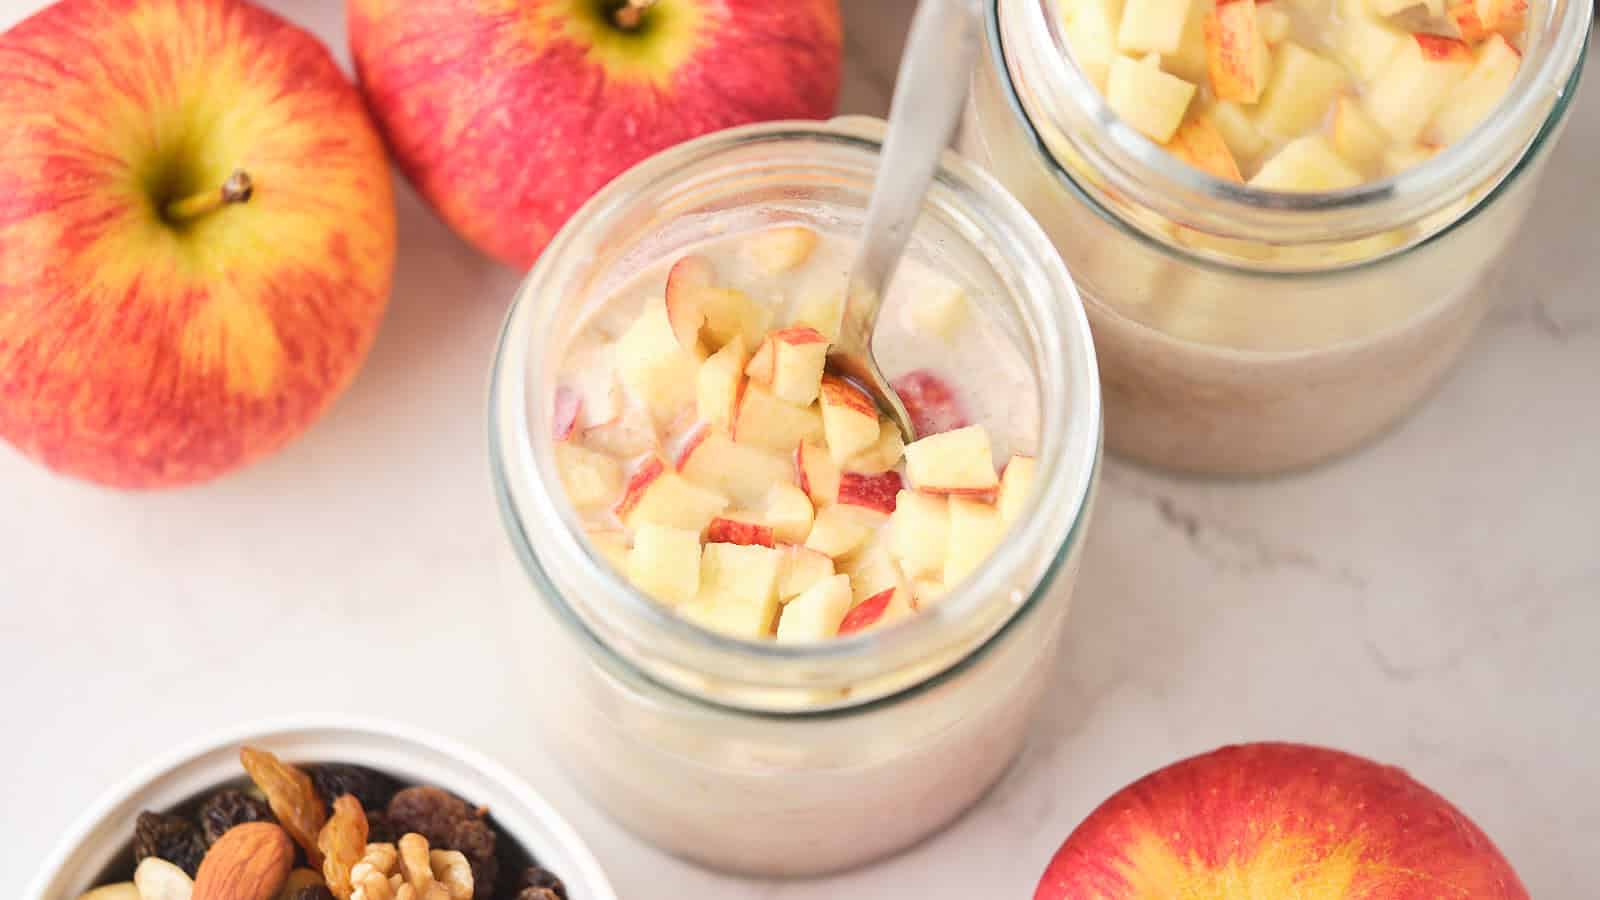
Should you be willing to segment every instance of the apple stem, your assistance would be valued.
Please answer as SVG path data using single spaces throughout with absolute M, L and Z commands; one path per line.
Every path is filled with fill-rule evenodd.
M 650 8 L 656 4 L 657 0 L 628 0 L 625 4 L 616 10 L 613 16 L 614 23 L 623 30 L 630 31 L 637 29 L 642 23 L 644 15 Z
M 188 222 L 202 217 L 229 205 L 247 203 L 254 194 L 253 180 L 243 169 L 232 172 L 219 189 L 207 190 L 170 203 L 165 209 L 167 220 L 179 223 Z

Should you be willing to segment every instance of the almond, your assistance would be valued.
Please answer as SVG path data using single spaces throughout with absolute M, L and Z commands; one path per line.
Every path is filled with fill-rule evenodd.
M 256 822 L 236 826 L 228 830 L 210 849 L 202 861 L 196 877 L 192 900 L 273 900 L 288 878 L 294 857 L 294 846 L 288 834 L 275 823 Z

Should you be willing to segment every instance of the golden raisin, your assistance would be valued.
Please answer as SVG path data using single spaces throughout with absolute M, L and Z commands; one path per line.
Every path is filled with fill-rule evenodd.
M 354 888 L 351 878 L 352 869 L 365 855 L 369 829 L 365 813 L 359 800 L 353 795 L 339 796 L 333 803 L 333 813 L 319 833 L 317 844 L 324 856 L 322 870 L 327 887 L 338 900 L 349 900 Z
M 250 747 L 243 747 L 240 752 L 241 763 L 255 784 L 266 796 L 273 813 L 283 827 L 304 851 L 312 867 L 321 869 L 324 856 L 317 846 L 318 837 L 326 821 L 324 806 L 308 775 L 295 767 L 283 762 L 270 752 Z

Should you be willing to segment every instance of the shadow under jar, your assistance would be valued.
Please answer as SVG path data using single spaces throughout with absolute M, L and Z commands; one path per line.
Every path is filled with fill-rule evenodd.
M 1058 11 L 1067 0 L 991 0 L 987 7 L 990 51 L 976 76 L 961 145 L 1024 202 L 1052 238 L 1073 272 L 1093 326 L 1105 392 L 1107 441 L 1112 451 L 1161 467 L 1213 474 L 1265 475 L 1309 466 L 1354 449 L 1403 417 L 1440 382 L 1494 301 L 1490 274 L 1524 216 L 1579 79 L 1591 10 L 1588 0 L 1533 0 L 1524 47 L 1524 61 L 1506 98 L 1482 126 L 1422 164 L 1391 177 L 1336 192 L 1293 194 L 1266 191 L 1212 177 L 1179 161 L 1119 120 L 1071 58 Z
M 588 546 L 558 480 L 552 450 L 552 391 L 566 347 L 595 309 L 637 273 L 708 239 L 790 222 L 846 237 L 858 233 L 881 147 L 871 128 L 845 124 L 781 123 L 719 133 L 661 154 L 617 180 L 576 215 L 527 277 L 509 317 L 495 363 L 490 406 L 492 459 L 501 507 L 528 592 L 513 602 L 522 644 L 539 649 L 527 685 L 547 743 L 587 794 L 624 826 L 676 854 L 722 870 L 797 877 L 849 868 L 908 846 L 954 819 L 1000 777 L 1019 750 L 1046 688 L 1077 567 L 1098 474 L 1101 429 L 1098 380 L 1087 322 L 1061 259 L 1023 209 L 982 173 L 949 156 L 912 237 L 911 254 L 962 283 L 1025 359 L 1036 383 L 1038 480 L 1028 510 L 986 564 L 936 604 L 885 628 L 807 645 L 743 641 L 705 631 L 637 592 Z

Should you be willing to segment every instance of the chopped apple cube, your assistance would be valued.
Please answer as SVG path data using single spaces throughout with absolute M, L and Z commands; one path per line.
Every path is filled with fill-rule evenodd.
M 748 384 L 742 396 L 732 435 L 738 442 L 767 449 L 786 452 L 803 441 L 822 442 L 824 433 L 823 419 L 816 406 L 798 407 L 779 399 L 766 388 L 755 384 Z
M 749 258 L 764 272 L 770 275 L 780 274 L 797 268 L 809 259 L 819 240 L 818 234 L 807 227 L 787 226 L 762 231 L 747 238 L 744 247 Z
M 1398 143 L 1407 144 L 1414 143 L 1450 93 L 1466 76 L 1473 66 L 1471 50 L 1461 40 L 1426 34 L 1414 34 L 1393 56 L 1366 96 L 1366 109 L 1373 120 Z
M 831 575 L 821 579 L 785 605 L 777 627 L 777 639 L 779 643 L 802 643 L 824 640 L 837 635 L 841 623 L 853 604 L 849 578 L 843 575 Z
M 996 505 L 1004 522 L 1009 526 L 1018 520 L 1031 497 L 1037 473 L 1037 460 L 1032 457 L 1013 455 L 1002 472 Z
M 1474 0 L 1463 0 L 1448 9 L 1448 16 L 1456 28 L 1458 36 L 1466 43 L 1475 45 L 1486 39 L 1490 33 L 1479 17 Z
M 705 294 L 715 286 L 716 272 L 710 260 L 702 256 L 688 255 L 678 260 L 669 271 L 665 286 L 664 303 L 669 324 L 681 347 L 694 352 L 700 345 L 700 332 L 706 321 Z
M 951 497 L 949 501 L 949 537 L 943 581 L 946 586 L 954 586 L 963 580 L 980 566 L 999 544 L 1007 529 L 1007 524 L 999 511 L 992 505 L 961 497 Z
M 916 297 L 910 305 L 910 317 L 913 328 L 922 333 L 948 340 L 954 337 L 967 321 L 968 301 L 965 290 L 958 285 L 951 283 L 927 294 Z
M 560 479 L 570 501 L 576 509 L 582 510 L 600 506 L 613 502 L 620 496 L 623 486 L 622 468 L 617 460 L 610 456 L 567 443 L 555 445 L 554 452 Z
M 645 523 L 653 523 L 700 533 L 728 506 L 728 500 L 721 495 L 697 486 L 674 472 L 668 470 L 664 461 L 654 456 L 646 460 L 630 479 L 615 511 L 624 524 L 635 530 Z
M 1275 46 L 1288 38 L 1291 26 L 1291 20 L 1288 13 L 1274 5 L 1263 4 L 1257 7 L 1258 27 L 1263 38 L 1269 46 Z
M 1205 27 L 1208 71 L 1214 93 L 1219 100 L 1251 104 L 1259 101 L 1266 86 L 1270 68 L 1270 56 L 1266 40 L 1260 30 L 1255 0 L 1227 0 L 1218 3 L 1208 17 Z
M 1164 69 L 1180 78 L 1195 84 L 1204 83 L 1209 76 L 1205 30 L 1207 21 L 1214 6 L 1214 0 L 1189 0 L 1190 7 L 1184 21 L 1183 31 L 1179 41 L 1179 47 L 1175 52 L 1163 55 L 1162 64 Z
M 734 544 L 751 546 L 774 547 L 776 542 L 773 528 L 761 521 L 759 517 L 752 513 L 741 511 L 733 511 L 712 519 L 706 530 L 706 542 Z
M 889 536 L 887 532 L 880 532 L 870 537 L 867 544 L 842 562 L 838 570 L 850 577 L 853 593 L 857 603 L 863 602 L 887 588 L 892 588 L 907 584 L 904 574 L 889 548 Z
M 706 628 L 736 637 L 752 640 L 772 636 L 779 608 L 777 597 L 777 580 L 783 557 L 780 551 L 764 547 L 709 542 L 702 550 L 699 591 L 694 601 L 680 608 L 686 616 Z
M 1286 139 L 1303 134 L 1322 120 L 1334 98 L 1346 85 L 1347 75 L 1344 67 L 1291 41 L 1280 44 L 1274 55 L 1273 73 L 1257 109 L 1256 124 L 1264 133 Z
M 639 589 L 668 606 L 676 606 L 693 601 L 699 590 L 701 548 L 698 532 L 662 526 L 646 522 L 635 531 L 633 546 L 626 559 L 626 575 Z
M 695 403 L 696 379 L 701 360 L 695 353 L 680 346 L 668 322 L 663 299 L 655 298 L 646 303 L 644 311 L 617 341 L 615 353 L 618 371 L 622 381 L 632 395 L 647 408 L 657 422 L 667 422 Z
M 908 586 L 903 588 L 887 588 L 872 597 L 860 602 L 847 613 L 838 630 L 840 636 L 847 635 L 886 625 L 910 615 L 915 610 L 913 597 Z
M 1383 21 L 1364 15 L 1346 16 L 1342 21 L 1337 43 L 1339 55 L 1357 78 L 1369 85 L 1375 81 L 1408 38 L 1406 33 Z
M 1348 162 L 1363 169 L 1371 167 L 1381 157 L 1388 142 L 1387 137 L 1362 109 L 1358 101 L 1347 95 L 1338 97 L 1335 103 L 1332 124 L 1333 147 Z
M 622 413 L 624 401 L 622 386 L 617 379 L 613 344 L 592 337 L 579 339 L 567 353 L 564 367 L 570 387 L 578 394 L 578 413 L 575 424 L 578 430 L 583 431 L 614 420 Z
M 890 551 L 910 576 L 917 577 L 942 574 L 948 542 L 949 515 L 947 498 L 910 491 L 902 491 L 898 497 L 895 510 L 890 519 Z
M 626 574 L 627 559 L 630 549 L 626 533 L 619 531 L 603 530 L 601 531 L 590 531 L 586 533 L 590 543 L 600 558 L 618 572 Z
M 1074 62 L 1096 86 L 1102 88 L 1106 85 L 1108 69 L 1116 55 L 1116 36 L 1122 15 L 1123 0 L 1062 0 L 1059 7 L 1063 25 Z
M 1173 155 L 1192 166 L 1220 179 L 1239 182 L 1242 178 L 1238 165 L 1223 136 L 1208 115 L 1202 114 L 1189 117 L 1165 146 Z
M 928 607 L 944 596 L 949 591 L 940 578 L 927 578 L 925 579 L 913 579 L 912 584 L 912 591 L 916 607 L 920 609 Z
M 835 506 L 828 506 L 818 511 L 804 546 L 835 559 L 845 556 L 861 546 L 872 531 L 862 519 L 848 510 Z
M 771 528 L 773 534 L 777 540 L 786 543 L 802 543 L 809 534 L 814 518 L 814 506 L 804 491 L 790 482 L 774 483 L 767 493 L 764 510 L 761 521 Z
M 784 549 L 784 563 L 780 572 L 778 592 L 780 602 L 787 602 L 824 579 L 834 575 L 835 571 L 832 559 L 821 552 L 802 546 L 791 546 Z
M 1109 107 L 1134 128 L 1157 143 L 1165 143 L 1177 129 L 1196 90 L 1194 85 L 1167 73 L 1141 64 L 1130 57 L 1118 56 L 1111 63 L 1107 80 L 1106 99 Z
M 744 384 L 743 370 L 746 364 L 747 351 L 742 336 L 736 336 L 702 364 L 697 374 L 697 397 L 696 408 L 699 418 L 717 429 L 729 430 L 736 415 L 739 400 Z
M 1124 10 L 1117 33 L 1118 48 L 1123 52 L 1132 54 L 1145 53 L 1167 54 L 1174 53 L 1179 49 L 1185 22 L 1190 12 L 1190 0 L 1125 0 Z
M 920 439 L 905 448 L 906 474 L 914 488 L 932 493 L 947 494 L 987 494 L 995 490 L 998 485 L 988 433 L 982 425 L 968 427 Z
M 1443 144 L 1455 142 L 1466 135 L 1486 119 L 1507 93 L 1520 65 L 1521 56 L 1502 35 L 1494 33 L 1485 41 L 1471 70 L 1447 97 L 1431 125 L 1434 139 Z
M 768 340 L 775 350 L 771 388 L 776 397 L 797 406 L 808 406 L 818 398 L 828 347 L 827 339 L 818 331 L 810 327 L 800 326 L 773 331 Z
M 1528 6 L 1527 0 L 1474 0 L 1477 16 L 1485 30 L 1514 35 L 1519 34 L 1525 26 Z
M 880 433 L 878 412 L 875 404 L 868 396 L 849 382 L 835 376 L 827 376 L 821 379 L 820 387 L 822 423 L 827 445 L 834 461 L 841 464 L 870 447 L 877 441 Z
M 813 443 L 802 443 L 796 448 L 794 464 L 798 482 L 817 508 L 836 502 L 841 478 L 840 466 L 834 462 L 827 450 Z
M 870 446 L 845 462 L 843 467 L 845 471 L 861 474 L 879 474 L 895 467 L 903 456 L 904 444 L 899 429 L 889 419 L 881 419 L 879 425 L 880 431 L 878 439 Z
M 678 457 L 677 468 L 684 477 L 696 484 L 733 499 L 742 506 L 753 507 L 762 502 L 774 484 L 790 483 L 794 476 L 793 467 L 782 456 L 763 449 L 737 443 L 715 429 L 705 428 L 688 437 Z
M 898 471 L 887 471 L 873 475 L 846 472 L 841 475 L 837 502 L 839 506 L 867 511 L 876 515 L 888 515 L 894 511 L 897 496 L 901 490 L 903 481 Z
M 729 342 L 735 336 L 742 336 L 748 348 L 758 346 L 769 328 L 773 314 L 772 308 L 736 290 L 712 287 L 702 290 L 701 297 L 705 313 L 705 325 L 701 334 L 715 347 L 719 348 Z
M 843 310 L 843 297 L 842 293 L 813 293 L 800 300 L 791 318 L 790 325 L 810 327 L 822 334 L 829 342 L 836 340 L 841 326 Z
M 582 441 L 589 448 L 620 458 L 628 458 L 659 449 L 660 441 L 659 433 L 650 413 L 644 407 L 626 403 L 614 419 L 587 429 L 583 432 Z
M 1362 176 L 1340 157 L 1320 135 L 1311 135 L 1288 142 L 1264 164 L 1250 182 L 1254 186 L 1271 190 L 1294 192 L 1314 192 L 1338 190 L 1355 186 L 1362 182 Z
M 770 334 L 760 345 L 745 367 L 744 374 L 752 381 L 770 388 L 774 377 L 776 352 Z
M 1259 130 L 1246 112 L 1237 104 L 1225 101 L 1217 103 L 1209 109 L 1208 115 L 1236 159 L 1254 159 L 1268 147 L 1268 140 Z

